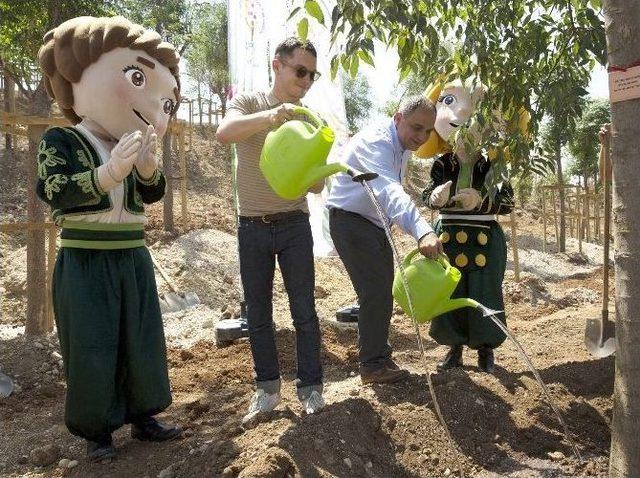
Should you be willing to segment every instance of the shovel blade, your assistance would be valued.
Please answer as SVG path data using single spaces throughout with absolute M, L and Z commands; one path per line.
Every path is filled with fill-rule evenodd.
M 585 346 L 590 354 L 598 358 L 603 358 L 609 356 L 614 353 L 616 349 L 615 338 L 615 329 L 608 330 L 604 328 L 601 320 L 597 319 L 587 319 L 585 331 Z
M 195 293 L 190 292 L 184 295 L 171 292 L 165 293 L 160 296 L 160 304 L 162 314 L 175 312 L 193 307 L 201 303 L 198 297 Z
M 11 395 L 14 389 L 14 385 L 10 377 L 0 372 L 0 398 L 5 398 Z

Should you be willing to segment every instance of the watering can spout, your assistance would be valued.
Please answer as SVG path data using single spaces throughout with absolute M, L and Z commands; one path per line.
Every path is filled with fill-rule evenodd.
M 325 165 L 314 168 L 310 173 L 305 182 L 305 183 L 310 184 L 314 184 L 321 180 L 339 172 L 346 172 L 347 168 L 344 164 L 340 163 L 331 163 Z
M 433 312 L 433 316 L 436 317 L 445 313 L 449 312 L 466 307 L 478 308 L 481 305 L 476 301 L 469 298 L 457 298 L 455 299 L 451 299 L 444 301 L 441 305 L 437 310 Z

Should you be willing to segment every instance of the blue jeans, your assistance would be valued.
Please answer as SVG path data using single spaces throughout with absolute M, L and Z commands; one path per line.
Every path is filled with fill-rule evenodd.
M 312 235 L 308 215 L 301 213 L 268 223 L 250 218 L 239 217 L 238 236 L 241 277 L 247 309 L 247 318 L 250 342 L 256 376 L 257 387 L 274 394 L 280 390 L 280 373 L 274 331 L 272 299 L 275 262 L 277 258 L 289 300 L 290 309 L 296 334 L 297 364 L 297 388 L 299 399 L 305 399 L 314 389 L 322 393 L 322 369 L 320 357 L 320 332 L 318 319 L 315 309 L 314 289 L 315 285 Z

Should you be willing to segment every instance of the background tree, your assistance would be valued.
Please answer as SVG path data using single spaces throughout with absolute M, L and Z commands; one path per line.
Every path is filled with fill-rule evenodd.
M 187 0 L 111 0 L 114 11 L 135 23 L 140 24 L 157 32 L 167 41 L 173 44 L 181 56 L 189 45 L 193 21 L 192 14 L 193 10 Z
M 610 122 L 611 110 L 608 99 L 594 98 L 588 100 L 583 110 L 582 116 L 578 120 L 576 124 L 575 129 L 568 143 L 568 149 L 571 155 L 572 159 L 569 165 L 568 172 L 572 175 L 583 177 L 583 188 L 588 189 L 588 179 L 593 178 L 594 188 L 597 183 L 599 171 L 598 166 L 599 149 L 598 132 L 603 124 Z
M 424 93 L 424 92 L 431 82 L 418 73 L 410 73 L 407 78 L 399 82 L 399 83 L 394 90 L 397 93 L 383 105 L 377 109 L 386 116 L 392 116 L 397 110 L 403 98 L 410 96 Z
M 358 131 L 369 116 L 372 108 L 371 89 L 367 79 L 364 75 L 359 74 L 354 77 L 347 75 L 342 75 L 342 79 L 345 102 L 346 115 L 349 132 L 353 135 Z
M 464 79 L 473 77 L 488 88 L 477 114 L 478 121 L 482 123 L 498 109 L 514 118 L 522 105 L 532 113 L 531 130 L 535 134 L 541 120 L 545 115 L 554 113 L 557 105 L 554 90 L 559 87 L 583 96 L 593 67 L 597 61 L 604 63 L 605 40 L 602 20 L 598 16 L 599 1 L 581 2 L 558 0 L 515 0 L 511 2 L 497 2 L 490 0 L 338 0 L 331 16 L 329 28 L 338 50 L 331 63 L 333 74 L 341 67 L 352 73 L 357 70 L 361 62 L 372 63 L 375 38 L 398 52 L 401 79 L 407 78 L 411 72 L 420 72 L 423 78 L 434 79 L 440 73 L 455 71 Z M 515 170 L 540 155 L 529 156 L 530 139 L 515 132 L 506 141 L 514 155 L 512 165 Z M 498 131 L 486 128 L 483 147 L 501 140 Z M 305 0 L 303 4 L 308 14 L 321 20 L 312 6 L 316 1 Z M 498 160 L 503 160 L 500 148 Z
M 208 3 L 193 7 L 198 10 L 194 20 L 193 31 L 191 37 L 191 44 L 185 55 L 187 62 L 187 70 L 191 77 L 199 84 L 205 84 L 212 95 L 216 95 L 219 99 L 222 115 L 226 115 L 226 104 L 230 89 L 230 82 L 228 66 L 227 29 L 227 3 Z
M 547 116 L 548 120 L 543 126 L 541 130 L 539 145 L 542 153 L 552 160 L 553 168 L 556 174 L 558 190 L 560 217 L 558 244 L 558 252 L 566 252 L 566 220 L 565 216 L 566 208 L 565 181 L 562 160 L 562 151 L 567 144 L 575 129 L 576 119 L 580 113 L 582 104 L 581 97 L 585 91 L 581 88 L 572 88 L 560 79 L 559 84 L 555 86 L 550 102 L 552 113 Z
M 22 96 L 22 104 L 26 105 L 26 113 L 35 116 L 48 116 L 51 104 L 45 89 L 36 61 L 38 49 L 46 32 L 66 20 L 80 15 L 103 14 L 107 12 L 108 2 L 88 0 L 45 0 L 26 2 L 10 2 L 6 0 L 0 0 L 0 65 L 4 76 L 14 82 Z M 43 230 L 32 230 L 27 232 L 27 315 L 25 332 L 28 336 L 45 332 L 45 309 L 46 299 L 45 234 Z M 43 223 L 45 218 L 44 208 L 35 191 L 36 166 L 37 146 L 45 127 L 30 126 L 29 149 L 28 155 L 22 162 L 16 161 L 11 162 L 24 167 L 24 177 L 31 179 L 27 181 L 27 220 L 32 223 Z
M 638 153 L 640 149 L 640 98 L 611 104 L 612 129 L 611 154 L 613 169 L 613 190 L 615 262 L 616 351 L 615 358 L 614 401 L 609 476 L 613 478 L 637 477 L 640 472 L 640 419 L 640 369 L 640 317 L 637 312 L 640 307 L 640 232 L 640 199 L 638 195 L 638 185 L 640 181 L 640 169 L 638 165 Z M 605 0 L 603 4 L 606 21 L 606 34 L 609 65 L 626 66 L 636 63 L 640 55 L 640 2 L 624 0 Z
M 24 113 L 34 116 L 48 116 L 52 104 L 45 90 L 37 62 L 37 52 L 41 45 L 44 34 L 52 28 L 71 18 L 86 15 L 100 16 L 121 14 L 132 20 L 159 31 L 164 38 L 184 49 L 188 45 L 189 19 L 187 4 L 182 0 L 169 0 L 160 2 L 148 0 L 37 0 L 26 2 L 0 0 L 0 67 L 4 76 L 14 82 L 20 94 L 16 101 L 25 106 Z M 27 334 L 43 333 L 45 302 L 45 278 L 44 231 L 29 231 L 27 239 Z M 26 178 L 36 178 L 35 161 L 37 145 L 45 128 L 30 127 L 29 156 L 21 162 L 12 163 L 24 165 Z M 29 222 L 40 223 L 45 219 L 44 207 L 35 194 L 35 181 L 27 181 L 27 214 Z M 171 171 L 171 164 L 164 164 Z M 167 196 L 172 200 L 171 191 Z M 165 209 L 172 213 L 172 208 Z M 166 175 L 171 178 L 171 172 Z

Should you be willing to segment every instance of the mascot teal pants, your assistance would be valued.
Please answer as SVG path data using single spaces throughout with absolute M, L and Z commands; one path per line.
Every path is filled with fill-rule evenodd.
M 64 247 L 64 242 L 58 255 L 54 272 L 53 289 L 54 308 L 59 339 L 64 363 L 67 386 L 65 421 L 71 433 L 90 440 L 97 440 L 122 426 L 143 417 L 153 415 L 165 409 L 171 402 L 164 335 L 152 263 L 149 252 L 144 246 L 114 250 L 105 250 Z

